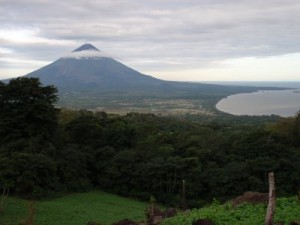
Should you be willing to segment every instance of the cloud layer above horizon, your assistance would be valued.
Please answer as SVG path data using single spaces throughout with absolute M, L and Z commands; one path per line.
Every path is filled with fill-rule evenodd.
M 159 0 L 146 1 L 124 0 L 108 0 L 94 1 L 70 0 L 55 2 L 48 0 L 0 0 L 0 79 L 22 75 L 39 68 L 55 60 L 83 44 L 88 42 L 125 64 L 144 73 L 168 80 L 191 80 L 195 81 L 210 80 L 300 80 L 300 68 L 299 64 L 300 54 L 300 2 L 296 0 L 185 0 Z

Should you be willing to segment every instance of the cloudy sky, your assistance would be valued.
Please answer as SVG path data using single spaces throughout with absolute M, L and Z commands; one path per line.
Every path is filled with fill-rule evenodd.
M 0 79 L 23 75 L 50 63 L 85 43 L 91 43 L 99 49 L 125 64 L 143 73 L 167 80 L 214 81 L 221 81 L 246 80 L 250 81 L 275 80 L 300 81 L 300 0 L 153 0 L 149 1 L 129 0 L 66 0 L 62 1 L 44 0 L 0 0 Z

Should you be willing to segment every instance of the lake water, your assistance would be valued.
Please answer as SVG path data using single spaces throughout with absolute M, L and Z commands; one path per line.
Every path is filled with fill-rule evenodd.
M 300 109 L 300 82 L 284 82 L 286 83 L 278 82 L 265 82 L 259 83 L 253 82 L 249 83 L 245 82 L 233 83 L 225 82 L 220 83 L 221 84 L 259 86 L 285 87 L 296 88 L 292 90 L 259 91 L 252 93 L 248 93 L 232 95 L 225 98 L 220 101 L 216 104 L 216 108 L 221 111 L 235 115 L 278 115 L 284 117 L 294 116 Z

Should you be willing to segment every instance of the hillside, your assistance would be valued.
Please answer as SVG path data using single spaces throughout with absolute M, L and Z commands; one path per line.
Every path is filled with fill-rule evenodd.
M 84 225 L 91 221 L 100 222 L 104 225 L 107 225 L 125 218 L 128 218 L 133 220 L 140 221 L 144 219 L 144 211 L 148 203 L 138 201 L 99 191 L 93 191 L 95 192 L 90 192 L 78 194 L 71 194 L 58 198 L 50 200 L 44 200 L 36 201 L 34 207 L 36 211 L 34 218 L 34 225 Z M 30 204 L 30 201 L 16 198 L 9 198 L 5 212 L 0 217 L 0 225 L 16 225 L 28 218 L 28 208 Z
M 49 86 L 44 87 L 36 78 L 19 78 L 7 84 L 1 84 L 0 110 L 0 125 L 0 147 L 0 187 L 2 191 L 9 190 L 12 195 L 26 198 L 43 199 L 63 193 L 83 192 L 93 189 L 98 189 L 119 195 L 148 201 L 150 196 L 154 196 L 158 202 L 167 206 L 182 207 L 184 202 L 189 208 L 200 208 L 215 199 L 225 202 L 247 191 L 266 192 L 268 186 L 267 173 L 272 170 L 276 175 L 276 193 L 278 197 L 292 196 L 299 192 L 300 182 L 300 113 L 293 117 L 266 124 L 262 121 L 246 120 L 246 123 L 216 122 L 205 121 L 197 123 L 170 117 L 157 116 L 152 114 L 143 114 L 131 113 L 124 116 L 83 110 L 57 109 L 54 105 L 56 101 L 56 88 Z M 66 212 L 70 207 L 74 218 L 90 207 L 99 207 L 97 198 L 85 196 L 80 201 L 88 200 L 84 209 L 76 209 L 77 202 L 67 203 Z M 42 215 L 54 214 L 58 215 L 65 210 L 59 207 L 66 204 L 60 201 L 52 207 L 58 209 L 40 211 Z M 17 215 L 20 204 L 16 203 L 17 208 L 7 213 L 5 207 L 3 217 Z M 183 200 L 183 179 L 185 184 L 185 197 Z M 37 205 L 43 204 L 49 201 L 41 201 Z
M 56 89 L 48 86 L 42 87 L 37 78 L 18 78 L 7 85 L 3 84 L 1 89 L 0 110 L 0 123 L 4 125 L 0 131 L 0 165 L 2 188 L 10 187 L 11 192 L 20 196 L 43 197 L 62 191 L 83 191 L 96 188 L 122 195 L 147 200 L 152 195 L 161 203 L 178 206 L 180 202 L 182 180 L 186 181 L 187 186 L 186 201 L 189 207 L 199 207 L 215 198 L 223 202 L 246 191 L 266 192 L 266 176 L 269 170 L 276 173 L 277 190 L 278 196 L 292 195 L 298 192 L 300 185 L 300 132 L 300 113 L 292 118 L 286 118 L 272 124 L 264 124 L 262 120 L 250 117 L 243 122 L 221 121 L 211 121 L 207 120 L 197 123 L 170 117 L 156 116 L 152 114 L 143 114 L 131 113 L 124 116 L 111 114 L 103 112 L 79 111 L 55 108 L 56 96 Z
M 136 221 L 140 221 L 144 220 L 144 211 L 147 203 L 137 201 L 98 191 L 79 194 L 72 194 L 52 200 L 42 200 L 35 203 L 36 212 L 33 225 L 84 225 L 91 221 L 100 222 L 104 225 L 108 225 L 119 220 L 127 218 Z M 166 219 L 161 225 L 192 225 L 192 221 L 199 219 L 210 219 L 217 225 L 264 225 L 264 219 L 266 211 L 266 205 L 262 204 L 252 205 L 254 204 L 245 204 L 233 209 L 230 204 L 222 205 L 216 201 L 205 207 L 197 209 L 192 209 L 189 214 L 180 213 L 177 217 Z M 28 208 L 30 201 L 10 197 L 7 203 L 7 208 L 4 214 L 0 216 L 0 225 L 16 225 L 28 218 Z M 274 222 L 283 222 L 300 221 L 300 204 L 296 197 L 278 198 L 276 202 L 275 217 Z

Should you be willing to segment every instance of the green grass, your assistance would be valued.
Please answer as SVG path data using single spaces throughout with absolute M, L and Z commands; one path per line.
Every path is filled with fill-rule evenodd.
M 72 194 L 56 199 L 39 201 L 35 203 L 36 212 L 34 225 L 85 225 L 90 221 L 94 221 L 103 224 L 110 224 L 125 218 L 131 219 L 136 221 L 140 221 L 144 219 L 144 211 L 148 203 L 145 203 L 99 191 L 87 192 L 89 193 Z M 267 206 L 262 204 L 253 205 L 251 204 L 246 204 L 233 208 L 229 205 L 222 205 L 215 203 L 207 207 L 192 210 L 190 214 L 186 215 L 182 214 L 176 217 L 167 220 L 161 225 L 191 225 L 193 220 L 204 218 L 210 219 L 217 225 L 263 225 Z M 4 213 L 0 215 L 0 225 L 18 225 L 28 217 L 28 209 L 30 201 L 12 197 L 8 199 Z M 292 221 L 300 221 L 300 202 L 294 197 L 292 198 L 280 198 L 276 200 L 275 222 L 283 221 L 287 224 Z
M 34 220 L 34 225 L 85 225 L 90 221 L 94 221 L 103 224 L 109 224 L 125 218 L 131 219 L 136 221 L 140 221 L 144 219 L 144 213 L 147 203 L 137 201 L 98 191 L 67 195 L 63 197 L 55 199 L 39 201 L 35 203 L 36 213 Z M 28 217 L 28 213 L 29 201 L 23 200 L 16 198 L 9 198 L 4 213 L 0 217 L 0 225 L 18 225 Z
M 210 206 L 204 208 L 192 210 L 190 214 L 186 215 L 182 214 L 176 217 L 167 220 L 161 225 L 191 225 L 193 220 L 200 219 L 210 219 L 217 225 L 264 225 L 264 221 L 267 208 L 267 206 L 262 204 L 247 204 L 241 205 L 233 209 L 231 205 L 220 205 L 215 203 Z M 277 222 L 285 222 L 285 224 L 289 224 L 292 221 L 300 221 L 300 202 L 295 198 L 279 198 L 276 202 L 275 216 L 274 221 Z
M 4 212 L 1 214 L 0 215 L 0 225 L 19 225 L 19 222 L 23 219 L 27 217 L 28 211 L 27 207 L 29 206 L 29 202 L 25 200 L 15 198 L 11 198 L 11 197 L 7 199 L 5 206 Z

